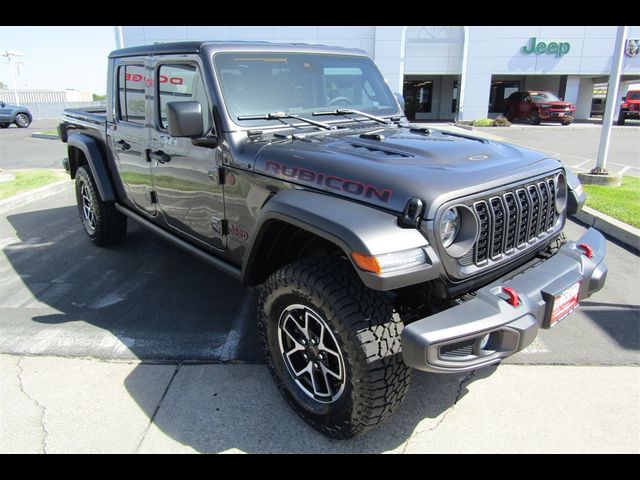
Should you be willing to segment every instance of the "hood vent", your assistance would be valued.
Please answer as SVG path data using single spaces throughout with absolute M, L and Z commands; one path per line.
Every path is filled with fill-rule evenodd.
M 409 158 L 411 155 L 395 151 L 393 151 L 374 146 L 348 142 L 344 142 L 334 147 L 343 150 L 349 150 L 355 153 L 360 153 L 369 156 L 380 158 Z

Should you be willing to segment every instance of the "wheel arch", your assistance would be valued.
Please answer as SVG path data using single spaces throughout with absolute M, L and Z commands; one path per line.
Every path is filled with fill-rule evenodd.
M 357 252 L 367 255 L 376 255 L 426 246 L 428 241 L 418 230 L 398 227 L 395 215 L 364 205 L 340 198 L 304 190 L 283 190 L 274 195 L 266 204 L 257 217 L 241 270 L 242 285 L 255 285 L 261 283 L 274 271 L 282 265 L 280 261 L 273 261 L 272 257 L 291 261 L 321 252 L 345 257 L 366 286 L 378 290 L 389 290 L 424 281 L 424 270 L 388 275 L 378 275 L 356 268 L 350 253 Z M 297 244 L 293 240 L 291 249 L 287 247 L 287 242 L 282 240 L 289 233 L 297 236 L 308 250 L 296 250 Z M 428 267 L 436 266 L 430 263 Z
M 116 200 L 116 196 L 109 177 L 107 167 L 106 156 L 104 148 L 97 140 L 87 135 L 79 133 L 76 133 L 68 137 L 68 146 L 69 172 L 73 180 L 78 167 L 85 164 L 88 165 L 95 180 L 101 200 L 106 202 Z

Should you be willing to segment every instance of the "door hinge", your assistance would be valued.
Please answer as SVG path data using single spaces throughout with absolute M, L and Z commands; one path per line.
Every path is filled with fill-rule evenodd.
M 208 169 L 208 176 L 215 184 L 220 185 L 224 185 L 225 181 L 225 173 L 223 167 L 218 167 L 214 165 L 210 165 Z
M 211 220 L 211 225 L 213 230 L 217 233 L 223 236 L 227 236 L 229 232 L 227 219 L 221 219 L 214 216 Z

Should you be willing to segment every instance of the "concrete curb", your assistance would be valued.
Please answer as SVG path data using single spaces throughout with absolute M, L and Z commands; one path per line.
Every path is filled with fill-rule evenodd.
M 64 180 L 46 185 L 37 189 L 31 190 L 0 201 L 0 213 L 4 213 L 17 207 L 25 205 L 37 200 L 39 200 L 73 188 L 74 182 L 67 180 Z
M 58 135 L 54 135 L 41 133 L 32 133 L 31 136 L 32 138 L 47 139 L 54 140 L 58 140 L 60 139 Z
M 597 229 L 624 244 L 636 250 L 640 250 L 640 229 L 634 227 L 584 205 L 581 211 L 572 216 L 582 222 Z

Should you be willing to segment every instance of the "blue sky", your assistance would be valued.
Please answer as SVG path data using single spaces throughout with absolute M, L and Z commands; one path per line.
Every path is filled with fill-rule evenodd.
M 24 57 L 14 59 L 18 61 L 23 61 L 27 64 L 20 67 L 19 82 L 16 69 L 16 78 L 21 88 L 63 89 L 68 88 L 100 94 L 106 94 L 106 70 L 108 53 L 116 49 L 114 28 L 110 26 L 83 27 L 79 26 L 58 27 L 40 26 L 35 27 L 9 26 L 0 26 L 0 51 L 9 50 L 24 53 Z M 0 56 L 0 80 L 10 88 L 12 87 L 11 79 L 6 58 Z

